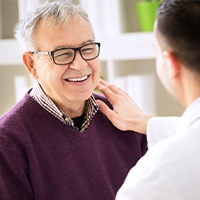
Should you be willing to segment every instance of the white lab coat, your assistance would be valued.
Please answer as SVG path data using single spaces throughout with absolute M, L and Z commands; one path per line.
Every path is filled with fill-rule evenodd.
M 169 117 L 163 118 L 155 117 L 150 120 L 147 127 L 147 136 L 150 148 L 144 157 L 139 160 L 135 167 L 131 169 L 124 183 L 118 192 L 115 200 L 196 200 L 200 199 L 200 98 L 198 98 L 189 106 L 180 118 L 176 117 Z

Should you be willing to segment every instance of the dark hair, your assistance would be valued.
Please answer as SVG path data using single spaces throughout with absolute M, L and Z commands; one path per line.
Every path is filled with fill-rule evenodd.
M 156 31 L 157 36 L 161 38 L 160 43 L 161 47 L 163 48 L 167 47 L 174 55 L 176 55 L 185 66 L 190 69 L 200 73 L 200 0 L 163 0 L 159 7 L 157 11 L 157 33 Z

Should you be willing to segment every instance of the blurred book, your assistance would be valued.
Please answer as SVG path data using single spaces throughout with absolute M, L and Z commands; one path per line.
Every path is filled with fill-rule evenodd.
M 143 74 L 139 75 L 132 75 L 116 77 L 113 83 L 123 90 L 128 93 L 131 97 L 141 109 L 144 112 L 148 114 L 154 115 L 156 112 L 156 97 L 155 80 L 155 76 L 152 74 Z

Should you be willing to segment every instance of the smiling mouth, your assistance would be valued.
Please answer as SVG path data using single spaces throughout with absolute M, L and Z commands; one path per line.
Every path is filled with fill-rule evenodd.
M 82 82 L 88 79 L 89 75 L 87 76 L 85 76 L 77 78 L 73 78 L 65 79 L 66 81 L 71 82 Z

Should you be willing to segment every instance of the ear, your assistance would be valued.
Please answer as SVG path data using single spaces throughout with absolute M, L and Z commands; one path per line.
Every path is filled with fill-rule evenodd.
M 33 57 L 34 55 L 33 54 L 29 52 L 25 52 L 25 54 L 24 52 L 22 58 L 25 65 L 30 74 L 34 77 L 33 78 L 37 79 L 38 77 L 37 72 L 35 66 L 34 57 Z
M 170 52 L 165 51 L 164 50 L 163 55 L 166 61 L 168 70 L 170 77 L 174 77 L 178 75 L 180 72 L 180 64 L 179 60 L 174 54 Z

